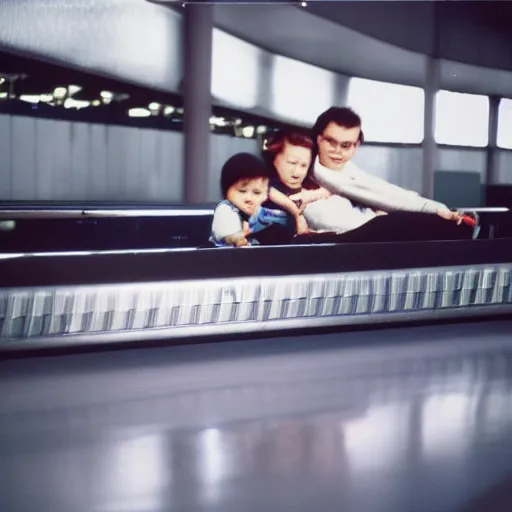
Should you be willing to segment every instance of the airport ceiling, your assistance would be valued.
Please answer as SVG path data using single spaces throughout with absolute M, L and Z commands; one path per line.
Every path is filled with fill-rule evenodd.
M 344 2 L 309 0 L 306 6 L 272 3 L 250 4 L 216 3 L 214 13 L 216 26 L 223 30 L 272 52 L 348 75 L 413 85 L 425 83 L 425 55 L 434 55 L 443 60 L 491 69 L 512 71 L 512 2 L 493 0 L 479 2 L 454 0 L 442 2 L 426 1 L 348 1 Z M 481 78 L 482 83 L 475 85 L 475 90 L 488 87 L 489 76 Z
M 512 34 L 512 2 L 505 0 L 463 0 L 419 1 L 415 0 L 397 1 L 382 0 L 372 1 L 354 1 L 342 2 L 331 0 L 308 0 L 307 11 L 340 24 L 361 30 L 369 35 L 380 36 L 389 42 L 394 42 L 417 51 L 422 51 L 424 45 L 422 41 L 425 30 L 432 30 L 434 22 L 440 31 L 447 28 L 443 21 L 450 19 L 463 19 L 475 27 L 483 26 L 510 38 Z M 410 24 L 400 26 L 400 21 L 406 21 Z M 424 30 L 410 30 L 420 28 Z M 406 37 L 400 38 L 403 33 Z

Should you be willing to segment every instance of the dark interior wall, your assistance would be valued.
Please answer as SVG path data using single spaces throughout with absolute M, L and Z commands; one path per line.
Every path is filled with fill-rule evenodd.
M 486 205 L 491 206 L 506 207 L 512 210 L 512 185 L 488 185 L 486 188 Z
M 442 58 L 481 66 L 512 70 L 512 3 L 508 2 L 471 1 L 429 2 L 408 2 L 380 1 L 376 2 L 309 2 L 307 10 L 310 12 L 376 38 L 419 53 L 434 54 Z
M 433 25 L 434 21 L 434 3 L 409 1 L 400 2 L 392 1 L 346 2 L 329 2 L 309 2 L 307 11 L 345 26 L 390 43 L 416 52 L 429 54 L 432 50 L 434 41 Z
M 512 70 L 512 17 L 512 3 L 506 2 L 465 2 L 462 11 L 459 2 L 439 2 L 438 9 L 439 44 L 440 52 L 443 58 L 498 69 Z

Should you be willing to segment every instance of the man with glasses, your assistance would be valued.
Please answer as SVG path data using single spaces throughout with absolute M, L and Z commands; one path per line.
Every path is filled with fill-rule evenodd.
M 319 116 L 312 130 L 312 134 L 316 151 L 312 165 L 311 174 L 314 180 L 333 195 L 329 198 L 314 202 L 314 193 L 304 192 L 291 197 L 292 200 L 301 200 L 304 211 L 304 215 L 312 231 L 320 231 L 341 234 L 356 229 L 358 233 L 354 237 L 369 237 L 371 241 L 470 238 L 472 234 L 466 229 L 457 229 L 457 223 L 448 223 L 442 219 L 461 222 L 460 215 L 439 202 L 422 197 L 414 191 L 410 191 L 364 172 L 353 163 L 352 159 L 364 139 L 360 117 L 348 107 L 332 107 Z M 368 223 L 363 231 L 358 228 Z

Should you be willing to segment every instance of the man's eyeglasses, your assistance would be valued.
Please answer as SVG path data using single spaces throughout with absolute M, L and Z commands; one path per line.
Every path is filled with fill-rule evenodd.
M 358 142 L 344 141 L 346 142 L 340 142 L 328 136 L 321 135 L 322 140 L 325 141 L 329 148 L 333 150 L 337 150 L 338 148 L 344 151 L 349 151 L 355 149 L 357 146 Z

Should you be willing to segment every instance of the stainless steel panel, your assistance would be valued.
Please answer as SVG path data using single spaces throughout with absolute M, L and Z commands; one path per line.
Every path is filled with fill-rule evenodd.
M 11 199 L 18 200 L 33 200 L 36 196 L 36 135 L 35 126 L 36 120 L 28 117 L 11 117 L 11 124 Z
M 139 143 L 140 139 L 139 134 L 139 129 L 135 128 L 118 126 L 107 126 L 108 134 L 107 157 L 108 162 L 107 169 L 108 196 L 121 200 L 138 200 L 141 189 L 138 178 L 138 173 L 140 166 L 139 160 L 140 150 Z M 130 187 L 133 181 L 133 175 L 137 180 L 136 184 Z
M 12 134 L 11 123 L 11 117 L 6 115 L 0 114 L 0 200 L 10 200 L 12 192 L 11 156 L 11 138 Z
M 180 202 L 182 193 L 183 141 L 182 133 L 126 127 L 79 123 L 26 117 L 0 116 L 0 199 L 11 200 L 139 201 L 158 202 Z M 256 153 L 257 141 L 241 140 L 241 146 L 236 151 L 249 150 Z M 221 143 L 218 149 L 218 162 L 223 161 L 232 154 L 225 154 L 226 146 Z M 213 145 L 216 146 L 218 136 L 212 134 Z M 214 187 L 217 194 L 218 186 L 217 180 Z
M 367 146 L 363 145 L 358 151 L 353 161 L 364 170 L 371 174 L 387 180 L 395 184 L 414 191 L 421 192 L 422 184 L 422 152 L 421 148 L 408 148 L 373 146 Z
M 483 181 L 485 179 L 486 163 L 486 149 L 476 150 L 476 149 L 446 148 L 438 148 L 438 169 L 445 171 L 457 171 L 466 172 L 468 171 L 480 173 Z
M 86 200 L 90 198 L 87 196 L 88 186 L 87 187 L 89 173 L 91 156 L 90 149 L 90 129 L 88 124 L 84 123 L 71 123 L 71 139 L 70 143 L 71 147 L 71 159 L 69 163 L 70 173 L 70 193 L 69 200 Z
M 512 151 L 508 150 L 497 150 L 497 163 L 496 182 L 491 185 L 507 185 L 512 184 Z
M 87 198 L 97 200 L 108 200 L 108 182 L 107 178 L 108 166 L 108 147 L 109 143 L 108 136 L 108 128 L 106 125 L 94 124 L 89 124 L 89 142 L 90 164 L 88 176 L 87 191 Z
M 41 200 L 69 200 L 72 186 L 71 149 L 71 122 L 36 118 L 35 123 L 35 179 L 36 197 Z

